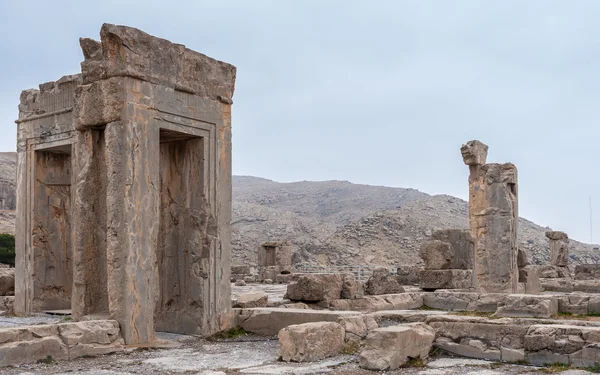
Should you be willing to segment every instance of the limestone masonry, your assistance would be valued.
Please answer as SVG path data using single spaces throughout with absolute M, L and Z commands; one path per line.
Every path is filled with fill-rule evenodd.
M 517 169 L 512 163 L 498 164 L 486 164 L 488 146 L 476 140 L 467 142 L 461 149 L 464 163 L 469 166 L 469 221 L 475 249 L 473 286 L 482 292 L 497 292 L 516 293 L 518 284 L 517 247 L 518 214 Z
M 41 84 L 38 90 L 26 90 L 21 94 L 18 123 L 17 207 L 15 313 L 22 314 L 51 309 L 72 309 L 74 319 L 105 317 L 118 321 L 125 344 L 140 344 L 154 341 L 155 330 L 194 334 L 210 334 L 217 331 L 230 307 L 231 181 L 231 109 L 236 73 L 236 67 L 133 28 L 104 24 L 100 33 L 101 41 L 80 39 L 84 57 L 81 73 Z

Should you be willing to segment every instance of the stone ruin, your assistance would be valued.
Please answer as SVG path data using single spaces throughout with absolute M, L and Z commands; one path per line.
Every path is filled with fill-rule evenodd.
M 270 241 L 262 243 L 259 247 L 257 254 L 258 276 L 259 281 L 269 280 L 274 281 L 292 273 L 293 270 L 292 265 L 293 247 L 291 243 L 287 241 Z
M 81 64 L 81 73 L 41 84 L 38 90 L 24 90 L 20 99 L 18 124 L 17 207 L 15 313 L 26 314 L 48 310 L 71 309 L 75 321 L 102 317 L 118 321 L 125 344 L 145 344 L 155 340 L 155 330 L 207 335 L 220 330 L 230 308 L 231 196 L 231 109 L 236 73 L 235 67 L 191 50 L 182 45 L 154 37 L 134 28 L 104 24 L 100 33 L 101 41 L 79 39 L 85 60 Z
M 486 164 L 488 146 L 476 140 L 467 142 L 461 149 L 464 163 L 469 166 L 469 221 L 471 233 L 474 241 L 474 269 L 473 285 L 479 292 L 496 292 L 513 293 L 517 292 L 518 282 L 518 268 L 517 261 L 518 251 L 517 242 L 518 220 L 518 201 L 517 168 L 511 163 L 500 164 L 492 163 Z
M 538 267 L 530 265 L 525 252 L 517 249 L 517 171 L 513 164 L 486 164 L 487 145 L 471 140 L 460 150 L 469 169 L 469 230 L 438 230 L 421 249 L 424 267 L 399 267 L 397 274 L 378 267 L 364 286 L 352 273 L 304 274 L 292 272 L 292 246 L 286 242 L 266 242 L 258 249 L 259 278 L 290 277 L 286 295 L 275 301 L 263 292 L 240 295 L 231 310 L 230 279 L 250 273 L 249 266 L 230 266 L 231 218 L 231 108 L 236 68 L 130 27 L 103 25 L 100 42 L 82 38 L 82 73 L 40 85 L 40 90 L 24 90 L 19 108 L 17 202 L 17 264 L 14 286 L 1 291 L 0 309 L 23 314 L 48 310 L 71 309 L 75 322 L 0 328 L 0 366 L 18 365 L 48 358 L 64 360 L 125 350 L 126 345 L 154 344 L 156 331 L 206 335 L 236 326 L 258 335 L 279 336 L 281 360 L 300 362 L 321 360 L 356 347 L 358 366 L 373 370 L 395 370 L 415 358 L 427 359 L 432 346 L 455 355 L 491 360 L 542 365 L 560 362 L 575 366 L 600 366 L 600 323 L 583 318 L 600 312 L 600 265 L 577 265 L 572 279 L 568 267 L 568 237 L 563 232 L 549 232 L 551 265 Z M 540 295 L 540 274 L 543 288 L 550 290 L 548 279 L 565 279 L 571 290 Z M 558 314 L 582 314 L 581 321 L 558 319 Z M 421 289 L 405 284 L 414 284 L 418 274 Z M 10 280 L 10 275 L 0 272 L 0 279 Z
M 15 187 L 13 182 L 2 178 L 0 178 L 0 210 L 14 210 L 16 207 L 16 200 Z

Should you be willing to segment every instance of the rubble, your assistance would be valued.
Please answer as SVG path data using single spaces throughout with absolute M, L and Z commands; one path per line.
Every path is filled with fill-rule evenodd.
M 369 295 L 380 295 L 384 294 L 401 293 L 405 291 L 398 279 L 395 275 L 391 275 L 388 269 L 383 267 L 373 269 L 373 275 L 370 277 L 365 285 L 365 293 Z

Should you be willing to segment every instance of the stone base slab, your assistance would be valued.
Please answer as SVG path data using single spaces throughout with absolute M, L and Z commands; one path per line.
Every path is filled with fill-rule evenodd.
M 0 367 L 17 365 L 36 362 L 50 357 L 54 360 L 69 360 L 85 356 L 94 356 L 106 354 L 123 350 L 124 346 L 118 322 L 111 320 L 97 320 L 82 322 L 0 328 Z

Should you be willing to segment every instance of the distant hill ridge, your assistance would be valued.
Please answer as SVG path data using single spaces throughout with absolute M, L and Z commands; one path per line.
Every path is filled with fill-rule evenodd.
M 355 265 L 365 264 L 382 265 L 419 264 L 418 249 L 423 242 L 429 240 L 435 230 L 449 228 L 468 228 L 467 212 L 468 204 L 461 199 L 445 195 L 432 196 L 414 189 L 396 188 L 355 184 L 345 181 L 336 181 L 279 183 L 268 179 L 249 176 L 233 176 L 233 213 L 232 228 L 233 264 L 254 264 L 256 260 L 256 250 L 260 243 L 270 240 L 291 240 L 296 246 L 295 261 L 310 264 Z M 519 223 L 519 246 L 527 251 L 534 262 L 539 263 L 548 262 L 549 246 L 544 234 L 547 229 L 522 218 Z M 16 153 L 0 153 L 0 181 L 5 180 L 13 193 L 16 169 Z M 600 257 L 592 246 L 571 240 L 573 263 L 600 263 Z M 14 211 L 0 211 L 0 232 L 14 232 Z

